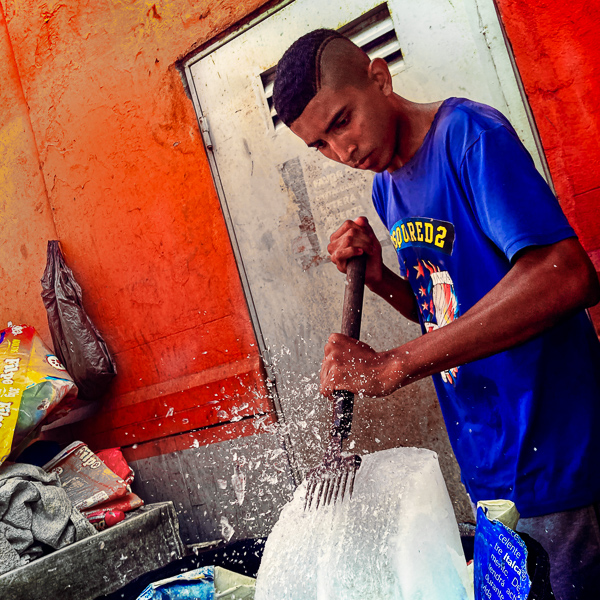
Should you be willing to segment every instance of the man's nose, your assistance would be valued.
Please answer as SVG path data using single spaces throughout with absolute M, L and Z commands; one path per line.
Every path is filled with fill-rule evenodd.
M 331 143 L 334 151 L 338 157 L 340 162 L 347 164 L 352 164 L 355 160 L 354 154 L 358 146 L 354 143 L 340 140 L 335 142 Z

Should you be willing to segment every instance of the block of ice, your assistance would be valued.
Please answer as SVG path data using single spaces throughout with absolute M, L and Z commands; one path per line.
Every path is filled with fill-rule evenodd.
M 305 482 L 297 489 L 291 502 L 285 506 L 266 544 L 257 579 L 255 600 L 464 600 L 472 598 L 462 546 L 452 507 L 435 453 L 425 449 L 397 448 L 365 456 L 356 478 L 353 496 L 335 504 L 304 512 Z

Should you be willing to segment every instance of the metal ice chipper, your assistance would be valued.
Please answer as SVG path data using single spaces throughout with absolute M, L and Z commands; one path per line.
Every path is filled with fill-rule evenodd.
M 321 505 L 335 503 L 341 493 L 342 502 L 347 488 L 350 496 L 353 490 L 356 473 L 361 463 L 361 457 L 357 455 L 342 455 L 343 441 L 350 435 L 352 420 L 354 396 L 351 392 L 341 390 L 334 393 L 333 419 L 329 444 L 323 462 L 309 471 L 306 477 L 307 483 L 305 510 L 310 510 L 316 495 L 316 509 Z M 366 254 L 350 259 L 347 264 L 346 283 L 343 308 L 341 333 L 358 340 L 360 333 L 366 262 Z

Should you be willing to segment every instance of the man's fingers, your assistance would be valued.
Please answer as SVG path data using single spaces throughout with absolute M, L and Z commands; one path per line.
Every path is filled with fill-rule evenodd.
M 328 249 L 332 261 L 341 273 L 346 273 L 347 269 L 347 261 L 353 257 L 362 255 L 365 251 L 361 248 L 353 247 L 345 247 L 336 249 L 332 251 L 330 250 L 331 244 Z
M 330 242 L 335 243 L 341 238 L 358 239 L 367 239 L 373 235 L 373 231 L 365 217 L 360 217 L 354 221 L 346 220 L 330 237 Z
M 347 273 L 347 261 L 353 257 L 365 254 L 369 257 L 367 271 L 367 280 L 373 282 L 378 280 L 381 276 L 381 247 L 366 217 L 362 216 L 352 221 L 346 220 L 337 231 L 332 234 L 327 249 L 331 259 L 341 273 Z
M 345 220 L 342 224 L 330 237 L 330 241 L 334 241 L 338 239 L 344 235 L 347 231 L 355 227 L 356 227 L 356 222 L 349 220 Z
M 374 236 L 374 232 L 366 216 L 361 216 L 354 220 L 354 223 L 357 225 L 366 232 Z
M 323 396 L 330 398 L 335 390 L 344 389 L 348 389 L 351 375 L 351 371 L 354 367 L 348 364 L 349 360 L 353 361 L 353 351 L 355 346 L 362 343 L 340 333 L 335 333 L 330 335 L 324 349 L 324 359 L 321 366 L 320 381 L 320 391 Z
M 320 380 L 320 393 L 325 397 L 330 398 L 337 387 L 336 377 L 339 373 L 339 370 L 335 363 L 330 359 L 325 359 L 322 364 Z
M 362 251 L 372 251 L 373 244 L 372 240 L 360 232 L 348 232 L 345 236 L 329 243 L 327 249 L 330 255 L 334 255 L 337 251 L 343 251 L 347 249 L 359 249 Z
M 320 392 L 322 396 L 328 397 L 331 395 L 331 391 L 329 390 L 328 381 L 329 376 L 328 375 L 328 366 L 324 360 L 321 366 L 320 379 Z
M 324 348 L 324 358 L 321 366 L 320 381 L 320 391 L 323 396 L 330 398 L 336 388 L 336 380 L 340 372 L 338 365 L 338 361 L 342 358 L 342 350 L 339 342 L 345 337 L 341 334 L 331 334 Z

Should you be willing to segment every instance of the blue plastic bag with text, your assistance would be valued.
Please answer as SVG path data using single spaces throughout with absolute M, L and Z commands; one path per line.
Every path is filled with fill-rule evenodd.
M 531 581 L 527 569 L 527 562 L 528 552 L 526 544 L 518 534 L 498 521 L 490 521 L 480 506 L 477 510 L 477 520 L 474 553 L 474 568 L 475 600 L 527 600 L 531 587 Z

